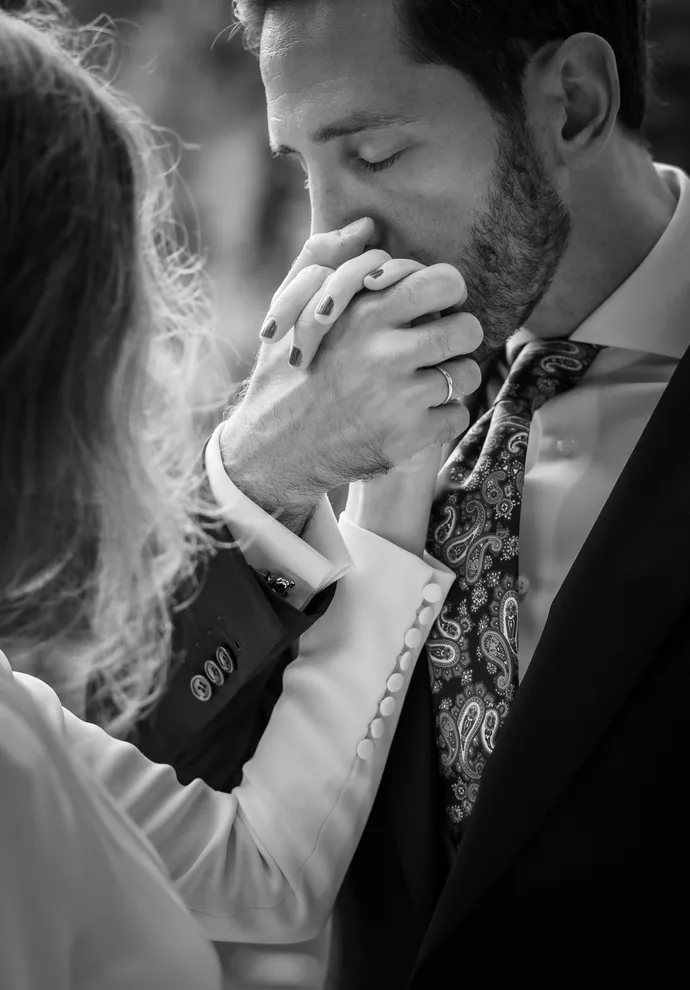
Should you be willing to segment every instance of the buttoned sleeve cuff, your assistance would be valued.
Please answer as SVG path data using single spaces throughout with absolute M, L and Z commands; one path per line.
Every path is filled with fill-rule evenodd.
M 285 597 L 292 607 L 300 609 L 307 605 L 313 596 L 341 578 L 352 566 L 352 560 L 341 535 L 328 498 L 324 495 L 300 538 L 241 492 L 228 477 L 223 464 L 220 446 L 221 432 L 226 423 L 221 423 L 210 438 L 205 450 L 205 466 L 212 493 L 223 518 L 247 561 L 254 570 L 284 577 L 295 583 Z

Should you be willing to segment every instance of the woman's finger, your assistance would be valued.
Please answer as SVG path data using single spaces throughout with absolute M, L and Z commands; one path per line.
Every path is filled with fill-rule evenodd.
M 313 359 L 325 334 L 334 321 L 346 308 L 356 294 L 362 291 L 364 278 L 367 273 L 375 270 L 391 257 L 384 250 L 371 250 L 343 264 L 325 280 L 317 297 L 306 306 L 294 325 L 292 347 L 290 351 L 290 363 L 306 369 Z
M 379 291 L 388 287 L 405 277 L 426 267 L 425 265 L 411 259 L 395 258 L 384 263 L 376 270 L 366 276 L 363 283 L 365 288 L 372 291 Z
M 299 271 L 282 292 L 274 297 L 271 307 L 260 332 L 262 342 L 276 342 L 282 339 L 292 328 L 305 308 L 314 298 L 333 271 L 329 266 L 311 265 Z
M 371 243 L 375 233 L 375 224 L 371 218 L 364 217 L 339 230 L 312 234 L 293 263 L 285 278 L 274 294 L 271 305 L 302 270 L 313 265 L 321 265 L 335 269 L 350 259 L 362 254 L 367 243 Z
M 365 278 L 371 273 L 378 270 L 392 258 L 385 250 L 373 249 L 342 264 L 329 278 L 323 288 L 323 295 L 315 310 L 315 321 L 327 327 L 332 325 L 346 309 L 355 294 L 363 289 Z

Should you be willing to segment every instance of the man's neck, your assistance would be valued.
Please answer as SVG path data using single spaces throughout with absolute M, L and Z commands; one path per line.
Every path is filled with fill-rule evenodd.
M 547 295 L 532 315 L 527 325 L 530 331 L 540 337 L 567 337 L 610 296 L 632 273 L 652 250 L 670 222 L 677 204 L 674 196 L 657 172 L 647 152 L 641 147 L 633 146 L 629 140 L 619 136 L 607 152 L 605 160 L 587 172 L 573 174 L 569 187 L 569 201 L 573 222 L 571 241 L 557 275 Z

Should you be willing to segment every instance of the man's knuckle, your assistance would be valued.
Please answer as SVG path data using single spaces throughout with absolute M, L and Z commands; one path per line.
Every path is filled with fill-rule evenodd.
M 311 235 L 306 241 L 302 252 L 304 257 L 317 263 L 328 252 L 329 246 L 329 235 L 326 233 L 317 233 Z
M 425 275 L 421 273 L 416 273 L 414 278 L 410 277 L 402 281 L 399 285 L 399 290 L 411 307 L 416 307 L 420 305 L 426 293 L 428 281 Z
M 436 278 L 445 286 L 454 287 L 464 283 L 463 277 L 457 268 L 449 263 L 442 262 L 435 265 L 432 269 Z
M 449 330 L 445 329 L 437 333 L 438 341 L 438 348 L 443 360 L 449 360 L 456 355 L 456 349 L 453 337 Z

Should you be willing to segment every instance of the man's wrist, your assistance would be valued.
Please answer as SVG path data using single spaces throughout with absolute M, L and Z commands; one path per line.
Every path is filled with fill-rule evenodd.
M 256 442 L 251 447 L 252 455 L 246 455 L 235 429 L 227 424 L 220 436 L 221 457 L 225 471 L 237 489 L 261 509 L 272 516 L 293 533 L 301 535 L 310 520 L 323 493 L 305 487 L 298 489 L 290 479 L 286 479 Z

